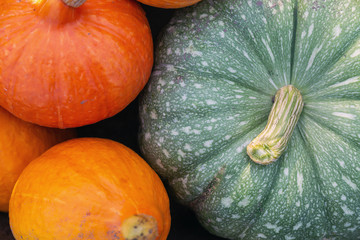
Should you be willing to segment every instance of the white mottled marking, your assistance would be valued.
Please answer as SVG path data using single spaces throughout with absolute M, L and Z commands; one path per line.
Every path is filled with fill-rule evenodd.
M 344 180 L 352 189 L 356 191 L 357 189 L 358 191 L 358 188 L 356 184 L 351 181 L 351 180 L 344 176 L 342 176 L 342 180 Z
M 330 87 L 338 87 L 347 85 L 353 83 L 358 82 L 360 79 L 360 77 L 358 76 L 354 77 L 353 77 L 341 82 L 331 85 Z
M 207 101 L 206 99 L 206 104 L 209 105 L 213 105 L 217 104 L 217 102 L 213 100 L 208 99 Z
M 287 177 L 289 174 L 289 169 L 287 168 L 284 169 L 284 173 Z
M 158 117 L 155 111 L 151 111 L 150 116 L 151 119 L 158 119 Z
M 189 144 L 185 144 L 184 146 L 184 150 L 188 151 L 192 151 L 192 149 L 190 145 Z
M 221 201 L 222 205 L 226 208 L 229 208 L 231 205 L 233 201 L 230 197 L 224 197 L 226 198 L 222 198 Z
M 303 190 L 303 177 L 302 173 L 297 172 L 297 183 L 298 189 L 300 193 L 300 195 L 302 194 Z
M 221 38 L 225 38 L 225 33 L 222 31 L 219 33 Z
M 338 26 L 335 26 L 333 30 L 334 38 L 338 37 L 341 33 L 342 31 L 341 27 L 339 26 L 341 25 L 336 25 Z
M 283 227 L 278 227 L 277 225 L 269 223 L 266 223 L 264 226 L 269 229 L 273 229 L 276 233 L 280 233 L 279 232 L 282 228 Z
M 265 24 L 267 24 L 267 20 L 264 16 L 262 19 Z
M 209 66 L 207 62 L 205 61 L 203 61 L 200 63 L 204 66 Z
M 243 53 L 246 58 L 250 61 L 251 61 L 251 60 L 247 52 L 243 50 Z
M 345 118 L 353 120 L 356 118 L 356 115 L 348 113 L 338 112 L 333 112 L 332 115 Z
M 285 235 L 285 240 L 291 240 L 296 239 L 296 238 L 290 235 Z
M 341 198 L 341 200 L 346 201 L 346 199 L 347 199 L 345 195 L 342 195 Z
M 248 196 L 245 197 L 245 198 L 241 200 L 238 204 L 238 206 L 243 207 L 247 206 L 248 204 L 249 206 L 250 201 Z
M 236 73 L 237 71 L 234 69 L 230 67 L 229 66 L 228 71 L 232 73 Z
M 171 133 L 171 135 L 175 136 L 179 135 L 179 132 L 175 131 L 177 130 L 172 130 Z
M 205 141 L 204 144 L 205 147 L 211 147 L 211 146 L 213 142 L 213 140 L 207 140 L 209 141 Z
M 200 84 L 196 83 L 195 85 L 194 83 L 194 87 L 198 89 L 202 88 L 203 86 Z
M 214 128 L 212 126 L 208 126 L 204 128 L 208 130 L 210 131 Z
M 263 38 L 261 39 L 267 50 L 273 63 L 275 62 L 275 58 L 271 49 L 268 43 L 269 42 L 266 42 Z
M 315 49 L 314 49 L 310 58 L 307 66 L 306 71 L 310 69 L 312 66 L 316 56 L 320 51 L 322 49 L 322 45 L 319 47 L 315 47 Z
M 306 35 L 306 31 L 303 31 L 301 35 L 302 40 Z
M 180 148 L 177 153 L 182 157 L 185 157 L 185 154 Z
M 260 232 L 257 236 L 257 237 L 265 239 L 267 238 L 266 235 L 265 235 L 261 233 Z
M 297 230 L 303 225 L 302 222 L 298 222 L 293 228 L 293 230 Z
M 339 159 L 338 160 L 338 161 L 341 167 L 344 168 L 345 166 L 345 162 Z
M 278 88 L 274 82 L 273 82 L 272 78 L 269 78 L 269 82 L 277 89 Z
M 304 18 L 306 19 L 308 17 L 309 13 L 307 10 L 304 14 Z
M 165 170 L 165 168 L 162 163 L 160 159 L 158 159 L 157 158 L 156 163 L 160 168 Z
M 162 150 L 166 157 L 169 158 L 170 158 L 170 156 L 169 152 L 165 149 Z
M 309 38 L 312 34 L 314 29 L 314 24 L 311 24 L 309 28 L 308 36 Z
M 354 213 L 354 211 L 350 210 L 346 205 L 342 205 L 344 206 L 341 206 L 342 210 L 343 210 L 345 215 L 353 215 Z
M 145 135 L 145 140 L 147 141 L 151 138 L 151 134 L 148 132 L 146 132 Z
M 172 65 L 166 65 L 166 70 L 169 71 L 175 71 L 175 67 Z
M 352 58 L 354 58 L 360 55 L 360 49 L 356 49 L 358 50 L 354 50 L 356 51 L 349 56 Z

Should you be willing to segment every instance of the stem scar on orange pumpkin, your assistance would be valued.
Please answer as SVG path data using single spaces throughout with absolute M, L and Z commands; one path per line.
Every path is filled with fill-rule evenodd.
M 130 149 L 119 143 L 108 139 L 92 138 L 76 138 L 54 146 L 30 163 L 24 170 L 18 180 L 11 196 L 9 212 L 10 224 L 15 239 L 51 239 L 55 240 L 74 239 L 94 239 L 109 240 L 113 239 L 132 240 L 166 240 L 170 229 L 170 212 L 168 195 L 159 177 L 149 165 L 138 155 Z

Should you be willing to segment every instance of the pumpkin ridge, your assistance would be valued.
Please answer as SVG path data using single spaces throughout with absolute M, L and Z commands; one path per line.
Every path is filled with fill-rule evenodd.
M 321 121 L 320 121 L 307 112 L 303 113 L 315 123 L 323 128 L 328 130 L 329 131 L 333 133 L 343 140 L 343 141 L 352 146 L 358 148 L 360 147 L 359 145 L 360 143 L 357 143 L 355 142 L 351 139 L 347 137 L 339 130 L 328 125 Z
M 279 161 L 272 164 L 280 165 L 276 167 L 278 168 L 277 169 L 275 176 L 274 174 L 273 180 L 270 187 L 268 187 L 268 190 L 265 197 L 263 197 L 262 205 L 258 207 L 258 211 L 254 214 L 254 221 L 251 221 L 251 227 L 245 231 L 251 230 L 257 222 L 259 222 L 262 215 L 261 206 L 265 206 L 266 206 L 270 198 L 271 194 L 271 189 L 272 189 L 278 184 L 279 180 L 279 176 L 281 167 L 284 163 L 283 159 L 281 158 L 284 158 L 284 154 L 281 156 L 280 157 Z M 265 167 L 267 166 L 262 166 Z M 249 161 L 251 161 L 250 159 Z
M 238 86 L 240 86 L 257 93 L 270 96 L 275 95 L 276 90 L 274 88 L 274 94 L 270 94 L 250 85 L 243 83 L 240 82 L 236 79 L 228 75 L 226 75 L 216 71 L 206 72 L 196 73 L 196 71 L 181 68 L 175 65 L 173 67 L 175 68 L 177 72 L 182 72 L 188 74 L 192 74 L 193 77 L 200 76 L 212 76 L 214 80 L 218 81 L 219 82 L 227 81 L 228 81 L 232 82 Z M 159 64 L 155 64 L 154 72 L 159 71 L 161 71 L 164 67 L 166 70 L 166 66 L 172 65 L 173 64 L 161 63 Z M 216 77 L 220 77 L 217 80 Z
M 297 130 L 298 128 L 301 138 L 301 139 L 304 143 L 305 146 L 307 146 L 308 151 L 307 153 L 310 159 L 310 161 L 314 170 L 315 171 L 313 171 L 319 184 L 320 188 L 325 185 L 324 184 L 318 170 L 320 166 L 316 163 L 315 158 L 313 151 L 313 150 L 309 145 L 305 135 L 303 131 L 304 131 L 302 127 L 301 128 L 302 122 L 300 118 L 297 126 Z M 327 230 L 326 228 L 327 233 L 331 233 L 331 226 L 333 225 L 331 221 L 331 215 L 330 211 L 328 207 L 328 200 L 320 189 L 320 194 L 319 194 L 322 198 L 323 202 L 325 202 L 324 207 L 327 223 Z
M 290 67 L 290 83 L 288 84 L 293 84 L 293 73 L 295 58 L 296 42 L 298 19 L 298 1 L 295 1 L 295 5 L 293 11 L 293 29 L 291 47 Z
M 194 208 L 196 208 L 196 205 L 201 204 L 208 196 L 211 192 L 217 188 L 220 183 L 221 179 L 220 178 L 224 176 L 226 169 L 226 164 L 224 164 L 222 168 L 215 173 L 212 179 L 208 184 L 203 190 L 203 192 L 192 200 L 191 200 L 186 203 L 189 207 Z
M 347 19 L 345 20 L 346 15 L 334 16 L 347 11 L 338 11 L 336 4 L 342 4 L 335 1 L 324 2 L 323 6 L 316 9 L 315 10 L 319 15 L 323 15 L 325 21 L 329 21 L 329 24 L 335 22 L 336 19 L 343 17 L 344 21 L 348 21 L 348 26 L 352 27 L 346 30 L 346 35 L 342 36 L 340 40 L 345 39 L 347 40 L 335 42 L 331 37 L 331 33 L 323 29 L 328 29 L 316 22 L 311 31 L 314 32 L 311 40 L 297 41 L 295 43 L 306 43 L 311 45 L 308 50 L 310 52 L 299 52 L 301 45 L 297 45 L 296 47 L 298 51 L 295 55 L 296 60 L 296 64 L 304 64 L 302 57 L 312 54 L 314 62 L 323 62 L 327 64 L 320 64 L 314 71 L 311 67 L 305 71 L 298 71 L 299 69 L 294 68 L 292 72 L 293 72 L 292 84 L 298 87 L 302 90 L 303 95 L 310 93 L 314 93 L 324 87 L 316 85 L 316 84 L 325 74 L 331 70 L 334 65 L 342 58 L 360 36 L 360 28 L 356 21 L 356 20 L 359 15 L 354 15 L 354 12 L 358 12 L 355 7 L 356 1 L 348 1 L 354 9 L 353 11 L 348 11 L 350 16 L 352 16 L 352 20 Z M 302 34 L 308 31 L 306 24 L 309 24 L 306 19 L 303 19 L 303 14 L 302 16 L 299 8 L 298 11 L 298 19 L 302 21 L 298 23 L 298 28 L 304 27 L 304 32 L 297 31 L 296 39 L 302 39 Z M 326 59 L 317 59 L 321 54 L 318 53 L 330 52 L 330 50 L 336 50 L 327 55 L 323 54 L 322 57 L 326 56 Z M 303 10 L 309 10 L 310 8 L 304 3 L 302 4 L 305 6 Z M 345 32 L 343 28 L 338 34 Z M 329 43 L 331 43 L 333 47 L 329 49 Z M 301 4 L 301 1 L 297 0 L 297 4 Z M 315 38 L 314 33 L 319 33 Z M 305 65 L 300 67 L 305 69 Z M 337 20 L 336 21 L 337 22 L 341 23 L 341 21 Z M 305 26 L 300 26 L 302 24 Z M 326 81 L 321 81 L 326 83 Z
M 360 27 L 358 37 L 354 39 L 352 43 L 345 49 L 335 62 L 334 60 L 333 63 L 333 64 L 327 67 L 329 68 L 320 75 L 324 76 L 327 72 L 328 73 L 332 71 L 334 66 L 345 56 L 347 56 L 349 51 L 357 44 L 360 43 Z M 304 96 L 308 95 L 317 96 L 318 94 L 318 92 L 324 91 L 331 86 L 337 82 L 326 82 L 326 84 L 322 85 L 317 85 L 313 84 L 312 86 L 309 86 L 310 91 L 306 93 L 304 93 Z M 357 75 L 353 75 L 352 77 L 357 77 Z M 336 77 L 335 80 L 337 80 Z
M 346 54 L 360 38 L 360 27 L 359 29 L 359 33 L 358 38 L 354 38 L 351 42 L 347 44 L 346 48 L 344 50 L 337 54 L 338 55 L 336 59 L 336 60 L 331 61 L 331 64 L 327 64 L 326 67 L 323 68 L 321 72 L 317 73 L 317 76 L 323 76 L 330 71 L 331 71 L 334 66 L 340 59 L 341 61 L 342 56 L 346 55 Z M 306 89 L 306 91 L 303 91 L 303 95 L 305 96 L 308 94 L 316 93 L 318 91 L 328 87 L 332 85 L 334 83 L 327 83 L 326 85 L 318 86 L 318 88 L 314 87 L 314 84 L 318 81 L 309 81 L 307 85 L 301 85 L 301 89 Z M 338 49 L 341 49 L 339 46 Z
M 271 75 L 271 68 L 270 70 L 268 64 L 265 64 L 265 62 L 254 43 L 251 41 L 246 37 L 242 37 L 242 40 L 248 44 L 245 45 L 251 46 L 252 51 L 254 52 L 257 58 L 267 72 L 267 76 L 270 78 L 272 78 Z M 230 18 L 226 20 L 236 27 L 235 22 L 232 18 Z M 274 88 L 274 93 L 277 89 L 281 88 L 280 87 L 276 85 L 276 83 L 273 84 L 275 84 Z M 234 15 L 229 14 L 224 16 L 229 16 L 234 17 Z M 260 89 L 257 89 L 257 91 L 260 91 Z M 255 89 L 256 89 L 256 87 L 252 88 Z

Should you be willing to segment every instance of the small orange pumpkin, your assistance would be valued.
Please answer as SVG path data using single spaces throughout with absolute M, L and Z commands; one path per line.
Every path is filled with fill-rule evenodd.
M 16 239 L 26 239 L 30 240 L 41 239 L 63 240 L 68 239 L 131 240 L 135 239 L 142 240 L 166 240 L 170 226 L 170 215 L 168 195 L 159 177 L 142 158 L 130 149 L 119 143 L 111 140 L 96 138 L 79 138 L 67 141 L 53 147 L 29 164 L 22 173 L 17 182 L 12 194 L 9 213 L 11 230 Z
M 139 4 L 133 0 L 18 0 L 2 0 L 0 4 L 0 105 L 21 119 L 45 126 L 62 128 L 77 127 L 94 123 L 114 115 L 119 112 L 135 99 L 146 83 L 150 75 L 153 62 L 153 45 L 151 31 L 145 13 Z
M 202 0 L 137 0 L 140 2 L 147 5 L 156 7 L 161 8 L 181 8 L 189 6 L 201 1 Z
M 24 121 L 17 118 L 2 108 L 0 107 L 0 170 L 0 211 L 8 212 L 10 196 L 16 181 L 22 171 L 29 163 L 31 161 L 39 156 L 48 149 L 54 145 L 60 142 L 75 136 L 75 131 L 70 129 L 64 130 L 41 127 Z

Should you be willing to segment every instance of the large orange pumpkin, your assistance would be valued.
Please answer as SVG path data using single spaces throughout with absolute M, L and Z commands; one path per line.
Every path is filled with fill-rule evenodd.
M 65 130 L 56 129 L 41 127 L 37 125 L 26 122 L 17 118 L 2 108 L 0 106 L 0 178 L 0 211 L 8 212 L 10 196 L 16 181 L 23 170 L 29 163 L 55 144 L 75 136 L 75 132 L 71 129 Z
M 140 92 L 149 78 L 153 62 L 153 46 L 151 33 L 145 13 L 139 4 L 133 0 L 18 0 L 1 0 L 0 5 L 0 105 L 21 119 L 45 126 L 62 128 L 82 126 L 96 122 L 114 115 L 127 106 Z
M 138 1 L 143 3 L 144 4 L 156 7 L 163 8 L 180 8 L 192 5 L 202 0 L 138 0 Z
M 41 240 L 89 239 L 106 240 L 118 240 L 131 239 L 146 240 L 166 240 L 170 226 L 170 216 L 168 195 L 159 177 L 141 157 L 127 147 L 115 141 L 97 138 L 77 138 L 54 146 L 29 164 L 18 179 L 12 194 L 9 213 L 11 230 L 16 239 Z

